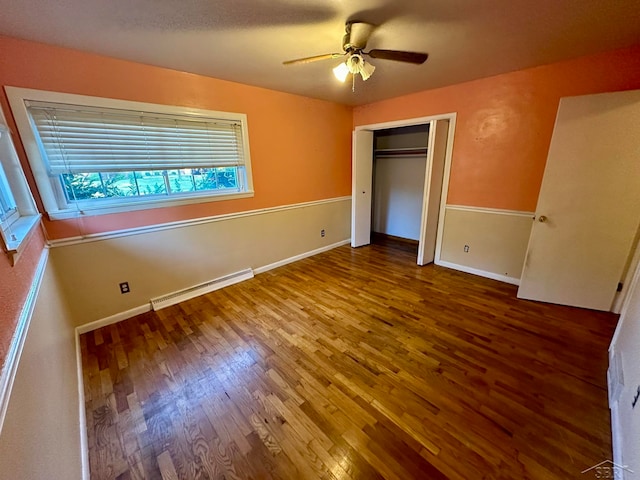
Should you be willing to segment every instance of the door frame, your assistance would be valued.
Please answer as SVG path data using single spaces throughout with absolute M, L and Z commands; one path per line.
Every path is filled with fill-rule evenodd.
M 434 263 L 439 266 L 440 261 L 446 202 L 448 194 L 451 165 L 457 116 L 456 112 L 442 114 L 371 124 L 361 125 L 354 127 L 354 132 L 363 130 L 372 131 L 427 124 L 440 120 L 449 120 L 448 134 L 445 155 L 445 160 L 439 210 Z M 359 166 L 354 163 L 354 169 L 352 177 L 352 224 L 355 225 L 356 212 L 353 200 L 357 194 L 355 180 L 357 177 L 356 170 Z M 425 218 L 424 211 L 428 204 L 428 188 L 424 188 L 423 193 L 422 210 L 422 218 Z M 424 241 L 426 232 L 426 222 L 421 222 L 421 226 L 419 248 Z M 432 171 L 428 170 L 425 173 L 425 182 L 429 180 Z M 427 148 L 432 148 L 432 145 L 428 145 Z M 369 208 L 369 215 L 372 209 Z M 433 167 L 432 163 L 429 168 Z M 351 233 L 353 238 L 354 232 Z
M 629 255 L 629 261 L 626 272 L 622 280 L 623 288 L 615 295 L 611 311 L 617 314 L 621 314 L 630 292 L 630 288 L 634 280 L 634 276 L 640 276 L 640 228 L 636 235 L 636 239 Z

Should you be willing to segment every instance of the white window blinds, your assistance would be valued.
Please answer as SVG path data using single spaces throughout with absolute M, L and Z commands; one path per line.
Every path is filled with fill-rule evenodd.
M 241 124 L 235 120 L 169 115 L 128 110 L 68 105 L 48 102 L 26 101 L 26 106 L 37 134 L 49 174 L 154 170 L 244 166 L 245 162 Z

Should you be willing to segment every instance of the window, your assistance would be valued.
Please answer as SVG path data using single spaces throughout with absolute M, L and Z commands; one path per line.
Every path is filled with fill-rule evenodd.
M 37 210 L 29 189 L 13 145 L 9 131 L 5 124 L 4 114 L 0 110 L 0 241 L 4 249 L 9 255 L 14 265 L 24 248 L 26 239 L 39 223 L 40 216 Z
M 0 222 L 8 225 L 14 222 L 16 217 L 18 214 L 17 206 L 14 199 L 5 173 L 1 165 L 0 166 Z M 3 134 L 8 134 L 8 132 L 0 131 L 0 136 Z
M 46 210 L 52 218 L 64 218 L 80 214 L 98 214 L 249 196 L 253 195 L 245 115 L 65 94 L 7 87 L 7 92 Z

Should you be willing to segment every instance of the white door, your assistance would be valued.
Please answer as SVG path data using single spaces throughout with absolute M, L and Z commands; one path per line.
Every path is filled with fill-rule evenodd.
M 353 131 L 352 151 L 352 213 L 351 246 L 356 247 L 370 244 L 371 228 L 372 196 L 372 176 L 373 154 L 373 132 L 364 130 Z
M 623 92 L 565 98 L 561 99 L 544 175 L 518 295 L 522 298 L 608 311 L 612 306 L 618 284 L 621 280 L 640 222 L 640 91 Z
M 441 200 L 449 124 L 449 119 L 432 121 L 430 125 L 426 168 L 419 244 L 417 261 L 417 265 L 424 265 L 434 261 L 435 255 L 438 222 Z

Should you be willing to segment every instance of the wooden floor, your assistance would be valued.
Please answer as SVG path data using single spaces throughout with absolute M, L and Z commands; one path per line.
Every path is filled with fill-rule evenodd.
M 398 237 L 376 232 L 372 232 L 371 237 L 371 243 L 375 245 L 386 247 L 396 250 L 402 250 L 412 255 L 416 260 L 418 252 L 419 242 L 414 240 Z
M 374 245 L 355 249 L 345 246 L 257 276 L 253 279 L 157 312 L 145 314 L 81 336 L 92 479 L 445 479 L 580 479 L 582 470 L 611 457 L 610 425 L 605 384 L 608 345 L 617 319 L 614 315 L 517 300 L 513 286 L 435 266 L 416 267 L 415 256 L 400 249 Z

